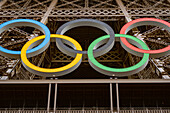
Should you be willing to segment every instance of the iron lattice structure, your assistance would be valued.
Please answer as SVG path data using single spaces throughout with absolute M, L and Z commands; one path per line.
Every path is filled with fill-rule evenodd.
M 90 18 L 99 20 L 103 21 L 107 23 L 118 33 L 121 28 L 125 23 L 134 19 L 145 17 L 150 17 L 159 18 L 169 22 L 170 20 L 170 0 L 0 0 L 0 23 L 2 23 L 14 19 L 24 18 L 33 19 L 41 22 L 47 25 L 52 33 L 55 33 L 59 26 L 68 21 L 76 19 L 85 18 Z M 7 31 L 3 32 L 0 39 L 0 45 L 6 48 L 15 50 L 19 50 L 29 39 L 41 34 L 41 32 L 32 28 L 28 28 L 24 27 L 19 27 L 11 28 Z M 170 34 L 163 29 L 156 26 L 143 26 L 145 27 L 133 29 L 129 34 L 142 38 L 148 44 L 151 49 L 157 49 L 162 48 L 170 44 Z M 11 79 L 34 79 L 36 78 L 41 79 L 43 78 L 30 73 L 23 68 L 21 64 L 20 59 L 11 59 L 0 56 L 0 63 L 1 77 L 7 76 Z M 156 59 L 150 59 L 149 63 L 145 69 L 139 73 L 129 77 L 130 78 L 164 78 L 169 76 L 170 70 L 169 63 L 170 56 L 166 56 Z M 136 64 L 141 58 L 131 55 L 121 48 L 119 44 L 115 44 L 115 50 L 97 58 L 100 62 L 105 63 L 109 65 L 121 67 L 125 67 Z M 57 63 L 61 62 L 63 66 L 64 65 L 71 61 L 73 58 L 65 55 L 55 48 L 55 44 L 51 44 L 48 50 L 41 54 L 37 56 L 32 58 L 31 61 L 35 64 L 42 67 L 53 67 L 57 66 L 53 63 Z M 88 44 L 92 41 L 86 38 L 84 42 L 80 42 L 86 50 L 87 48 L 84 44 Z M 85 57 L 83 60 L 84 65 L 87 65 L 87 60 Z M 73 33 L 69 32 L 68 35 L 74 37 Z

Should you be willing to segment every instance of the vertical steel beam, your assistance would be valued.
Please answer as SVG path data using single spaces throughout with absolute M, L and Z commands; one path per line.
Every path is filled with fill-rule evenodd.
M 110 83 L 110 108 L 112 112 L 113 113 L 113 98 L 112 87 L 112 83 Z
M 50 102 L 51 90 L 51 83 L 49 84 L 48 97 L 48 101 L 47 108 L 47 112 L 49 112 L 50 108 Z
M 116 83 L 116 91 L 117 103 L 117 112 L 119 113 L 120 109 L 119 104 L 119 94 L 118 83 Z
M 89 6 L 89 0 L 85 0 L 85 8 L 88 8 Z
M 55 90 L 54 101 L 54 113 L 56 112 L 56 107 L 57 95 L 57 87 L 58 87 L 56 82 L 55 86 Z

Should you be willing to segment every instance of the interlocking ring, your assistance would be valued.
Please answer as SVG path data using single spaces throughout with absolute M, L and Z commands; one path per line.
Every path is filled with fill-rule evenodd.
M 87 54 L 88 59 L 89 63 L 93 68 L 99 72 L 109 76 L 126 76 L 131 75 L 137 73 L 145 68 L 148 63 L 149 57 L 159 57 L 163 55 L 166 55 L 170 53 L 170 45 L 162 49 L 156 50 L 150 50 L 145 43 L 141 40 L 135 37 L 126 34 L 129 30 L 135 27 L 142 25 L 158 25 L 159 27 L 163 27 L 170 32 L 170 23 L 166 22 L 162 20 L 150 18 L 144 18 L 140 19 L 134 20 L 124 25 L 119 34 L 115 34 L 111 27 L 104 23 L 96 20 L 90 19 L 80 19 L 69 22 L 61 26 L 57 31 L 58 34 L 51 34 L 48 28 L 43 24 L 37 21 L 28 19 L 18 19 L 9 21 L 4 23 L 0 25 L 0 33 L 1 33 L 11 27 L 20 26 L 28 26 L 35 27 L 41 31 L 46 35 L 39 36 L 32 39 L 26 43 L 23 47 L 21 51 L 14 51 L 6 49 L 0 46 L 0 55 L 1 55 L 13 58 L 20 58 L 21 53 L 21 60 L 24 67 L 29 71 L 37 75 L 48 77 L 56 77 L 64 75 L 69 73 L 75 70 L 81 63 L 83 54 Z M 114 45 L 115 41 L 115 37 L 120 37 L 120 42 L 123 48 L 129 52 L 133 54 L 138 56 L 143 57 L 141 61 L 135 65 L 130 67 L 124 68 L 113 68 L 105 66 L 99 63 L 95 58 L 96 57 L 104 54 L 111 50 Z M 57 47 L 63 52 L 76 58 L 69 64 L 65 66 L 58 68 L 53 68 L 51 69 L 47 68 L 43 68 L 36 66 L 30 62 L 27 58 L 37 55 L 41 53 L 47 49 L 51 41 L 56 42 Z M 105 31 L 108 35 L 103 36 L 97 39 L 91 43 L 87 51 L 83 51 L 79 43 L 73 39 L 67 36 L 62 35 L 68 30 L 79 26 L 91 26 L 96 27 Z M 69 45 L 75 49 L 67 47 L 64 43 Z M 106 44 L 99 48 L 97 48 L 104 44 Z M 138 47 L 131 46 L 133 45 Z M 50 41 L 50 37 L 52 38 Z
M 97 20 L 91 19 L 79 19 L 75 20 L 68 22 L 64 24 L 60 27 L 59 28 L 56 33 L 57 34 L 62 34 L 62 35 L 69 30 L 76 27 L 83 26 L 89 26 L 98 28 L 104 31 L 109 35 L 110 35 L 109 41 L 108 39 L 107 41 L 105 40 L 103 41 L 94 47 L 94 56 L 96 57 L 104 54 L 111 50 L 112 46 L 113 47 L 115 40 L 114 36 L 114 32 L 112 28 L 110 26 L 103 22 Z M 75 56 L 75 54 L 79 53 L 83 54 L 87 54 L 87 51 L 80 51 L 72 49 L 68 47 L 63 43 L 65 43 L 74 48 L 74 45 L 73 45 L 67 41 L 63 41 L 62 39 L 56 39 L 57 45 L 58 48 L 64 53 L 68 55 Z M 105 44 L 105 45 L 99 48 L 98 47 L 102 45 L 104 44 Z
M 28 59 L 27 60 L 27 56 L 26 52 L 30 45 L 32 45 L 32 47 L 37 46 L 37 43 L 36 42 L 41 40 L 45 38 L 45 35 L 41 36 L 40 36 L 33 39 L 27 42 L 23 47 L 21 51 L 21 57 L 23 66 L 29 71 L 35 74 L 42 76 L 49 77 L 54 76 L 52 77 L 57 77 L 63 75 L 64 75 L 73 71 L 80 65 L 82 58 L 82 54 L 78 53 L 73 61 L 67 65 L 59 68 L 50 69 L 48 68 L 43 68 L 33 65 L 35 64 L 30 63 Z M 76 49 L 82 51 L 82 49 L 79 43 L 75 40 L 67 36 L 56 34 L 51 34 L 50 38 L 61 38 L 65 40 L 69 41 L 73 44 L 75 45 Z M 52 39 L 51 41 L 53 41 Z
M 149 53 L 150 55 L 150 57 L 156 58 L 166 55 L 170 54 L 170 45 L 169 45 L 166 47 L 162 49 L 156 50 L 146 50 L 134 47 L 134 46 L 129 43 L 132 40 L 125 40 L 127 39 L 123 37 L 119 38 L 121 39 L 121 43 L 122 47 L 132 54 L 140 56 L 144 55 L 142 54 L 145 53 Z M 134 20 L 130 22 L 129 22 L 123 26 L 120 32 L 120 34 L 127 34 L 127 32 L 134 28 L 135 27 L 136 27 L 144 25 L 153 25 L 165 28 L 169 33 L 170 31 L 170 23 L 166 22 L 166 21 L 154 18 L 141 18 L 139 19 Z
M 28 19 L 14 19 L 16 20 L 12 20 L 4 23 L 0 25 L 0 33 L 1 33 L 6 30 L 8 30 L 8 28 L 19 26 L 27 26 L 34 27 L 38 29 L 44 33 L 45 34 L 45 38 L 41 44 L 34 48 L 27 51 L 28 57 L 32 57 L 35 56 L 40 53 L 47 49 L 49 45 L 50 39 L 50 32 L 47 26 L 46 26 L 40 22 L 34 20 Z M 15 51 L 6 49 L 0 46 L 0 55 L 1 55 L 12 58 L 20 58 L 21 51 Z
M 113 68 L 105 66 L 101 64 L 94 58 L 93 53 L 93 49 L 95 45 L 101 41 L 106 39 L 109 38 L 109 35 L 104 35 L 106 36 L 103 36 L 97 39 L 91 43 L 88 49 L 88 58 L 89 63 L 93 68 L 101 73 L 106 74 L 104 75 L 115 76 L 126 76 L 131 75 L 137 73 L 145 68 L 148 63 L 149 55 L 148 53 L 144 53 L 142 60 L 140 62 L 133 66 L 125 68 Z M 145 43 L 139 39 L 129 35 L 119 34 L 115 34 L 115 37 L 123 37 L 133 40 L 138 43 L 132 43 L 137 46 L 138 46 L 139 43 L 141 45 L 143 49 L 148 50 L 149 50 L 149 49 Z

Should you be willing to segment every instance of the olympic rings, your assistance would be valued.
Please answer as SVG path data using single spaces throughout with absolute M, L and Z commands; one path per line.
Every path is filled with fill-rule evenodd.
M 104 54 L 111 50 L 112 46 L 113 47 L 115 40 L 114 36 L 114 32 L 112 28 L 110 26 L 103 22 L 92 19 L 78 19 L 76 20 L 75 20 L 68 22 L 64 24 L 60 27 L 59 28 L 56 33 L 57 34 L 63 34 L 69 30 L 76 27 L 83 26 L 90 26 L 98 28 L 104 31 L 109 35 L 110 35 L 110 36 L 109 40 L 105 41 L 103 41 L 99 44 L 95 46 L 94 51 L 94 56 L 96 57 Z M 73 56 L 75 56 L 76 53 L 87 54 L 87 51 L 79 51 L 72 49 L 71 49 L 64 44 L 65 43 L 69 45 L 74 48 L 74 45 L 71 44 L 65 41 L 62 41 L 62 39 L 56 39 L 57 45 L 57 46 L 60 50 L 61 51 L 66 54 Z M 97 48 L 102 45 L 104 44 L 106 44 L 98 49 Z
M 0 33 L 1 33 L 9 28 L 19 26 L 27 26 L 34 27 L 38 29 L 44 33 L 46 34 L 44 35 L 46 35 L 44 40 L 41 44 L 36 47 L 32 49 L 27 51 L 28 57 L 32 57 L 42 52 L 47 48 L 48 48 L 50 39 L 50 32 L 47 26 L 46 26 L 40 22 L 34 20 L 28 19 L 14 19 L 16 20 L 12 20 L 4 23 L 0 25 Z M 6 49 L 0 46 L 0 55 L 1 55 L 12 58 L 20 58 L 21 51 L 15 51 Z
M 80 65 L 82 58 L 82 54 L 80 54 L 78 53 L 73 61 L 67 65 L 59 68 L 50 69 L 46 68 L 43 68 L 36 66 L 29 62 L 29 60 L 27 58 L 26 52 L 30 45 L 36 46 L 37 44 L 38 43 L 34 43 L 37 41 L 45 38 L 45 35 L 41 36 L 40 36 L 33 39 L 27 42 L 23 47 L 21 51 L 21 55 L 22 63 L 27 70 L 35 74 L 42 76 L 42 75 L 46 77 L 55 76 L 55 77 L 58 76 L 64 75 L 73 71 Z M 61 38 L 65 40 L 69 41 L 75 45 L 76 49 L 82 51 L 82 49 L 79 43 L 75 40 L 67 36 L 56 34 L 51 34 L 50 38 Z
M 43 24 L 37 21 L 28 19 L 18 19 L 9 21 L 4 23 L 0 25 L 0 33 L 1 33 L 11 27 L 20 26 L 28 26 L 35 27 L 41 31 L 46 35 L 39 36 L 28 41 L 23 47 L 21 51 L 16 51 L 8 50 L 0 46 L 0 55 L 1 55 L 13 58 L 20 58 L 21 53 L 21 60 L 24 67 L 29 71 L 37 75 L 48 77 L 56 77 L 64 75 L 69 73 L 75 70 L 81 63 L 83 54 L 87 54 L 88 59 L 89 63 L 93 68 L 99 72 L 109 76 L 126 76 L 131 75 L 137 73 L 145 68 L 148 63 L 149 57 L 159 57 L 170 53 L 170 45 L 162 49 L 156 50 L 150 50 L 145 43 L 141 40 L 132 36 L 126 34 L 129 30 L 135 27 L 142 25 L 158 25 L 159 27 L 163 27 L 170 32 L 170 23 L 166 22 L 162 20 L 151 18 L 142 18 L 140 19 L 134 20 L 124 25 L 119 34 L 114 34 L 114 32 L 110 26 L 102 22 L 96 20 L 90 19 L 80 19 L 69 22 L 63 25 L 57 30 L 57 34 L 51 34 L 48 28 Z M 120 42 L 123 48 L 129 52 L 133 54 L 138 56 L 143 57 L 141 61 L 135 65 L 130 67 L 124 68 L 115 68 L 107 67 L 101 64 L 95 60 L 95 58 L 106 53 L 111 50 L 114 45 L 115 41 L 115 37 L 120 37 Z M 29 62 L 28 58 L 37 55 L 41 53 L 47 49 L 51 41 L 56 42 L 56 45 L 62 52 L 74 57 L 76 58 L 69 64 L 65 66 L 58 68 L 53 68 L 51 69 L 38 67 Z M 77 26 L 91 26 L 96 27 L 105 31 L 108 35 L 103 36 L 97 39 L 91 43 L 87 51 L 83 51 L 79 43 L 73 39 L 67 36 L 62 35 L 67 31 Z M 63 43 L 70 45 L 73 49 L 68 47 Z M 106 44 L 99 48 L 97 48 L 104 44 Z M 137 48 L 133 46 L 132 45 L 138 46 Z M 50 37 L 52 38 L 50 41 Z
M 88 53 L 89 63 L 93 68 L 101 73 L 106 74 L 104 75 L 115 76 L 126 76 L 131 75 L 137 73 L 145 68 L 148 63 L 149 55 L 148 53 L 144 53 L 142 60 L 140 62 L 133 66 L 125 68 L 113 68 L 105 66 L 101 64 L 94 58 L 93 53 L 93 49 L 96 44 L 105 39 L 109 38 L 109 35 L 104 35 L 106 36 L 103 36 L 97 39 L 91 43 L 88 49 Z M 149 50 L 149 49 L 145 43 L 139 39 L 129 35 L 119 34 L 115 34 L 115 37 L 123 37 L 128 38 L 133 40 L 141 45 L 143 49 Z M 139 45 L 135 43 L 134 43 L 137 47 Z
M 166 30 L 170 32 L 170 23 L 166 22 L 166 21 L 154 18 L 142 18 L 134 20 L 130 22 L 129 22 L 123 26 L 120 32 L 120 34 L 125 34 L 129 31 L 135 27 L 137 27 L 143 25 L 153 25 L 165 28 Z M 120 37 L 121 41 L 121 43 L 122 47 L 132 54 L 142 56 L 143 54 L 141 53 L 149 53 L 150 55 L 150 57 L 159 57 L 170 54 L 170 45 L 169 45 L 166 47 L 162 49 L 156 50 L 145 50 L 138 48 L 135 47 L 127 42 L 130 41 L 125 39 L 127 38 Z M 126 48 L 131 48 L 129 49 Z

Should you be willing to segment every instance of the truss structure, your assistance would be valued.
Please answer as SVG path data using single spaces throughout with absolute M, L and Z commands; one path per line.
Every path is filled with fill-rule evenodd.
M 130 21 L 137 18 L 146 17 L 154 17 L 162 19 L 166 21 L 170 21 L 170 0 L 0 0 L 0 23 L 14 19 L 19 18 L 27 18 L 36 20 L 48 25 L 52 33 L 54 33 L 58 27 L 58 22 L 63 21 L 68 21 L 81 18 L 88 18 L 97 19 L 103 21 L 115 21 L 118 23 L 117 28 L 121 28 L 123 24 L 120 22 Z M 9 49 L 21 49 L 21 48 L 25 42 L 41 33 L 37 30 L 33 29 L 29 32 L 23 28 L 11 28 L 0 35 L 0 45 Z M 132 31 L 132 34 L 138 37 L 142 37 L 147 44 L 150 45 L 150 49 L 158 49 L 169 45 L 170 34 L 163 29 L 158 27 L 146 26 L 145 31 L 140 31 L 140 29 L 136 29 Z M 132 78 L 161 78 L 168 77 L 169 71 L 170 70 L 169 63 L 169 56 L 167 56 L 157 59 L 150 59 L 150 62 L 146 69 L 145 69 L 136 75 L 132 76 Z M 26 71 L 21 65 L 20 60 L 11 59 L 2 57 L 0 57 L 0 70 L 2 70 L 1 76 L 8 76 L 12 79 L 33 79 L 37 76 Z M 141 59 L 125 52 L 120 53 L 121 49 L 117 50 L 119 51 L 110 52 L 98 58 L 97 59 L 101 62 L 115 62 L 122 67 L 126 67 L 128 65 L 133 65 Z M 50 62 L 69 62 L 73 59 L 67 56 L 56 50 L 54 55 L 48 54 L 53 48 L 54 46 L 49 49 L 43 53 L 31 59 L 33 63 L 39 66 L 51 67 Z M 44 59 L 50 64 L 47 66 L 45 66 Z M 122 54 L 125 55 L 125 59 L 121 57 Z M 87 62 L 87 59 L 83 59 L 83 62 Z

